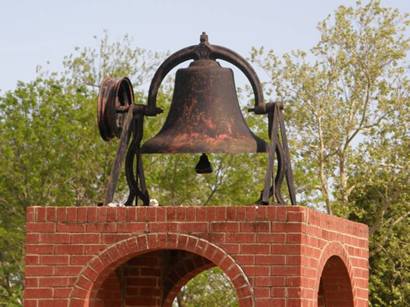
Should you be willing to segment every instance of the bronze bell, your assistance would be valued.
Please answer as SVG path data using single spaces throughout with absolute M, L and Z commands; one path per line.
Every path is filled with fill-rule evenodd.
M 164 125 L 157 135 L 146 142 L 142 147 L 142 153 L 245 153 L 266 152 L 266 143 L 261 139 L 253 134 L 247 125 L 240 109 L 235 86 L 233 72 L 230 68 L 223 68 L 212 56 L 213 49 L 218 50 L 218 46 L 208 44 L 206 34 L 202 35 L 200 45 L 193 50 L 186 50 L 194 60 L 188 68 L 178 69 L 176 76 L 173 97 L 169 112 Z M 229 50 L 229 56 L 235 64 L 236 55 Z M 177 60 L 173 62 L 171 57 L 171 63 L 167 70 L 172 66 L 176 66 Z M 157 84 L 155 75 L 152 84 Z

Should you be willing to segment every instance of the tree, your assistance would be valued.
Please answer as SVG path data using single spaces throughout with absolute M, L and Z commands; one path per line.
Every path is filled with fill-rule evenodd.
M 403 113 L 408 102 L 408 72 L 405 63 L 409 48 L 409 38 L 404 35 L 409 21 L 407 15 L 402 15 L 396 10 L 381 7 L 379 1 L 372 1 L 365 5 L 360 4 L 355 8 L 340 6 L 333 18 L 329 17 L 319 24 L 321 39 L 309 52 L 295 51 L 280 58 L 271 51 L 265 52 L 263 48 L 253 50 L 252 58 L 271 76 L 267 85 L 268 93 L 276 99 L 286 101 L 293 149 L 297 149 L 295 159 L 299 162 L 298 167 L 309 175 L 314 169 L 315 179 L 302 183 L 311 194 L 305 196 L 306 201 L 320 200 L 325 204 L 327 212 L 331 213 L 334 204 L 337 209 L 348 205 L 348 198 L 353 188 L 349 183 L 349 176 L 355 151 L 355 145 L 372 133 L 384 122 L 393 120 L 399 113 Z
M 252 59 L 264 69 L 270 79 L 266 85 L 267 93 L 272 99 L 285 101 L 289 129 L 297 175 L 296 184 L 303 193 L 298 193 L 302 202 L 351 219 L 367 223 L 370 228 L 371 270 L 370 285 L 372 306 L 407 305 L 409 298 L 408 270 L 410 271 L 408 234 L 409 230 L 409 130 L 410 82 L 407 62 L 410 48 L 408 33 L 410 22 L 409 16 L 394 9 L 381 7 L 380 1 L 371 1 L 366 4 L 358 2 L 356 7 L 340 6 L 335 13 L 319 24 L 321 39 L 309 52 L 295 51 L 279 57 L 271 50 L 267 52 L 262 48 L 252 50 Z
M 108 165 L 101 155 L 108 150 L 97 144 L 94 123 L 88 115 L 94 112 L 93 103 L 81 91 L 72 93 L 55 80 L 43 80 L 39 79 L 29 84 L 20 84 L 14 92 L 10 92 L 0 99 L 0 113 L 2 114 L 0 124 L 0 213 L 2 262 L 1 289 L 2 300 L 10 304 L 10 295 L 13 289 L 21 290 L 21 263 L 25 208 L 30 205 L 40 204 L 45 205 L 75 205 L 92 203 L 101 191 Z
M 355 187 L 349 198 L 352 203 L 352 209 L 349 215 L 350 219 L 368 224 L 371 238 L 370 245 L 370 285 L 371 301 L 374 306 L 394 305 L 399 306 L 406 306 L 410 299 L 410 276 L 409 272 L 410 262 L 410 241 L 408 236 L 410 217 L 409 205 L 410 201 L 409 175 L 410 171 L 408 159 L 404 159 L 408 154 L 409 140 L 400 144 L 389 138 L 382 140 L 379 145 L 383 148 L 368 148 L 359 159 L 357 165 L 364 166 L 355 170 L 352 177 Z
M 355 187 L 348 200 L 353 204 L 348 218 L 368 224 L 371 238 L 370 247 L 370 287 L 372 302 L 375 306 L 385 305 L 388 301 L 389 305 L 406 306 L 410 300 L 410 276 L 409 271 L 410 257 L 410 240 L 408 234 L 410 222 L 410 212 L 409 208 L 410 198 L 410 166 L 409 157 L 410 139 L 408 135 L 409 111 L 397 115 L 395 121 L 382 124 L 379 128 L 372 141 L 359 147 L 360 154 L 354 162 L 355 166 L 350 180 Z

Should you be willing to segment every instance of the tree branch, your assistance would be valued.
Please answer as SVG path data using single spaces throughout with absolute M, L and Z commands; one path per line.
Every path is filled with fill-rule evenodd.
M 215 194 L 222 183 L 223 182 L 222 177 L 223 179 L 222 172 L 222 160 L 219 160 L 218 167 L 216 171 L 216 178 L 215 183 L 211 188 L 211 192 L 208 196 L 206 200 L 203 205 L 206 206 Z

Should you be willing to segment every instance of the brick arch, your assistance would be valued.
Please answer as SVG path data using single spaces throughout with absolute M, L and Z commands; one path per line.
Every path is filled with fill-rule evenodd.
M 236 290 L 240 306 L 254 306 L 254 299 L 253 290 L 247 277 L 241 268 L 230 255 L 218 246 L 206 240 L 191 235 L 172 233 L 150 233 L 132 237 L 118 242 L 105 249 L 95 256 L 84 266 L 72 288 L 70 295 L 70 307 L 89 307 L 91 297 L 95 296 L 99 288 L 107 277 L 120 265 L 137 256 L 151 252 L 161 250 L 180 250 L 189 252 L 200 256 L 207 259 L 220 268 L 228 277 Z
M 341 291 L 341 298 L 345 299 L 340 305 L 338 301 L 332 301 L 330 306 L 351 307 L 355 306 L 353 300 L 354 279 L 352 266 L 350 262 L 348 253 L 342 244 L 338 242 L 329 242 L 323 249 L 318 264 L 315 285 L 315 299 L 320 307 L 320 299 L 319 294 L 324 292 L 328 288 L 333 288 L 333 290 L 337 288 Z M 322 278 L 325 278 L 325 284 L 322 283 Z

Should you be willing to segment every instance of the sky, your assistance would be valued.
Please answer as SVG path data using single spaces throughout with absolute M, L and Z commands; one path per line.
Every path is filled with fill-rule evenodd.
M 33 80 L 36 75 L 36 67 L 40 65 L 51 71 L 61 71 L 63 57 L 73 52 L 75 47 L 96 47 L 95 35 L 101 37 L 106 30 L 112 41 L 120 40 L 126 33 L 132 38 L 135 46 L 155 51 L 175 51 L 187 46 L 198 43 L 200 32 L 207 31 L 210 43 L 221 45 L 233 50 L 247 58 L 252 46 L 272 49 L 279 54 L 296 49 L 310 49 L 319 39 L 319 33 L 316 28 L 317 24 L 340 5 L 354 5 L 355 1 L 347 0 L 211 0 L 204 1 L 188 0 L 153 0 L 149 1 L 113 0 L 35 0 L 0 0 L 0 93 L 15 88 L 18 80 L 27 81 Z M 395 7 L 404 12 L 410 12 L 410 0 L 381 0 L 385 6 Z

